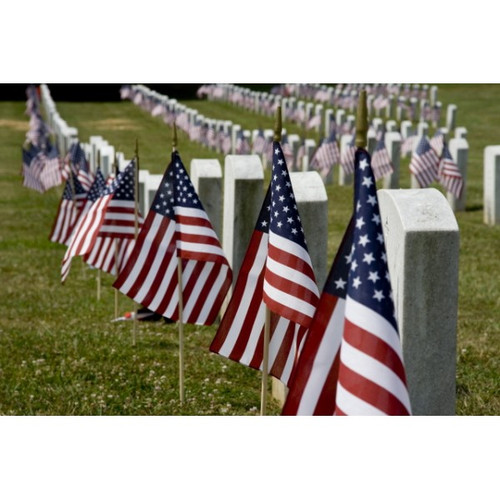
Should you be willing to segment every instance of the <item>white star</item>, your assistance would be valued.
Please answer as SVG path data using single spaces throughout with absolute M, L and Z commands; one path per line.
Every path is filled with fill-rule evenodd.
M 283 175 L 281 176 L 287 176 L 287 171 L 286 170 L 282 170 L 281 174 Z
M 279 192 L 281 190 L 281 186 L 279 185 L 277 185 L 275 189 Z
M 374 214 L 372 220 L 374 222 L 378 225 L 380 225 L 380 216 L 378 214 Z
M 380 302 L 384 297 L 382 290 L 375 290 L 374 296 L 372 298 L 376 299 Z
M 362 235 L 364 236 L 360 236 L 359 240 L 359 244 L 364 246 L 363 247 L 367 246 L 365 245 L 371 242 L 370 241 L 368 238 L 368 235 Z
M 293 223 L 293 219 L 292 217 L 288 217 L 287 220 L 287 222 L 291 224 Z
M 284 206 L 282 210 L 286 213 L 290 210 L 288 206 Z
M 282 224 L 283 223 L 279 222 L 277 224 L 278 228 L 281 228 Z
M 278 217 L 279 213 L 278 211 L 275 211 L 274 214 L 275 217 Z
M 296 230 L 298 229 L 292 228 L 291 232 L 293 233 L 291 234 L 295 234 L 293 235 L 297 234 L 298 231 Z
M 381 257 L 384 262 L 387 263 L 387 256 L 385 252 L 383 252 Z
M 337 289 L 344 289 L 347 282 L 343 280 L 342 279 L 342 278 L 337 279 L 339 280 L 334 281 L 335 284 Z
M 369 277 L 367 278 L 375 283 L 378 280 L 380 279 L 378 275 L 378 272 L 369 272 Z
M 362 206 L 360 201 L 358 200 L 357 202 L 356 211 L 360 211 L 359 210 L 361 207 Z
M 385 276 L 386 279 L 389 283 L 390 281 L 390 276 L 388 271 L 386 271 Z
M 273 178 L 274 181 L 278 180 L 277 179 L 277 175 L 274 175 Z
M 356 261 L 357 260 L 353 260 L 351 263 L 351 271 L 355 271 L 358 266 L 358 265 Z
M 282 202 L 283 202 L 285 198 L 283 195 L 279 197 L 279 201 Z
M 369 203 L 373 206 L 378 203 L 377 202 L 376 196 L 370 195 L 368 197 L 367 203 Z
M 373 253 L 366 254 L 366 252 L 364 255 L 363 262 L 365 262 L 369 264 L 369 265 L 376 259 L 373 257 Z
M 280 151 L 279 148 L 276 148 L 275 150 L 275 154 L 277 154 L 278 155 Z
M 353 284 L 353 287 L 357 289 L 361 284 L 362 283 L 359 277 L 356 277 L 353 281 L 352 286 Z
M 360 161 L 359 166 L 361 169 L 361 170 L 365 171 L 364 170 L 368 165 L 368 163 L 366 159 L 364 157 L 364 159 Z
M 359 229 L 363 228 L 362 227 L 365 223 L 362 217 L 361 217 L 356 220 L 356 227 Z
M 383 233 L 382 235 L 382 233 L 378 233 L 377 238 L 377 239 L 381 244 L 384 243 Z
M 369 188 L 373 183 L 372 179 L 369 177 L 364 177 L 363 180 L 362 185 L 367 187 Z
M 261 222 L 261 225 L 264 227 L 268 226 L 267 225 L 267 220 L 266 222 L 265 220 Z

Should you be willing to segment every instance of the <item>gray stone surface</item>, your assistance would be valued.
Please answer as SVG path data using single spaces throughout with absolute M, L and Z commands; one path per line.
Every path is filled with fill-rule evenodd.
M 500 145 L 494 145 L 485 147 L 484 154 L 483 177 L 483 202 L 484 200 L 483 217 L 484 223 L 488 225 L 500 225 Z
M 343 169 L 341 165 L 339 165 L 339 185 L 348 185 L 352 184 L 353 180 L 353 174 L 346 174 Z M 352 139 L 352 135 L 348 134 L 345 134 L 340 137 L 340 154 L 342 159 L 344 150 L 348 147 L 348 145 Z
M 264 178 L 262 165 L 258 155 L 229 155 L 225 156 L 224 173 L 223 224 L 222 247 L 233 271 L 233 285 L 235 282 L 243 259 L 260 211 L 265 194 L 263 183 Z
M 447 106 L 446 123 L 446 127 L 451 131 L 455 130 L 456 124 L 457 106 L 454 104 L 450 104 Z
M 215 159 L 192 159 L 190 165 L 190 178 L 204 208 L 220 241 L 222 241 L 222 169 L 219 160 Z
M 458 138 L 467 139 L 467 128 L 465 127 L 456 127 L 455 130 L 455 138 Z
M 401 149 L 401 134 L 396 131 L 392 132 L 386 132 L 384 139 L 385 139 L 385 145 L 392 162 L 393 168 L 393 173 L 384 177 L 383 182 L 383 187 L 386 189 L 395 189 L 399 188 L 400 171 Z
M 150 209 L 159 186 L 164 176 L 159 174 L 154 174 L 148 176 L 146 180 L 146 189 L 143 202 L 144 208 L 144 212 L 141 212 L 145 218 Z
M 316 148 L 316 141 L 313 139 L 305 139 L 304 146 L 305 144 L 305 152 L 302 161 L 302 171 L 305 172 L 309 170 L 309 165 L 313 155 Z
M 378 194 L 388 261 L 399 329 L 402 345 L 413 415 L 451 415 L 455 414 L 456 370 L 456 336 L 458 305 L 458 278 L 459 232 L 457 221 L 445 197 L 435 188 L 424 189 L 378 190 Z
M 464 181 L 463 188 L 461 195 L 458 199 L 452 194 L 448 192 L 446 196 L 451 208 L 454 212 L 461 211 L 465 211 L 466 207 L 467 183 L 467 168 L 469 148 L 468 141 L 464 138 L 452 138 L 449 142 L 449 149 L 451 155 L 458 167 Z

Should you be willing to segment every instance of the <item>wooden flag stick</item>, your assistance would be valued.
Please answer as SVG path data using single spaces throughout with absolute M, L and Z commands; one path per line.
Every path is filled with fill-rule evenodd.
M 118 277 L 119 272 L 118 259 L 118 242 L 116 238 L 115 239 L 115 268 L 116 276 Z M 114 288 L 115 313 L 114 318 L 118 317 L 118 307 L 119 295 L 118 297 L 119 292 L 117 288 Z M 116 154 L 115 152 L 114 163 L 115 177 L 117 177 L 119 172 L 119 168 Z
M 179 334 L 179 384 L 180 404 L 184 403 L 184 338 L 183 323 L 183 291 L 182 268 L 182 260 L 180 256 L 178 256 L 178 264 L 177 268 L 178 280 L 178 314 L 179 318 L 178 322 Z M 173 127 L 172 152 L 176 152 L 177 148 L 177 135 L 176 124 L 174 120 Z
M 101 270 L 97 268 L 96 281 L 97 289 L 96 293 L 97 297 L 97 301 L 100 301 L 101 297 Z M 99 167 L 101 162 L 100 150 L 97 153 L 97 167 Z
M 266 305 L 265 312 L 265 324 L 264 328 L 263 349 L 262 374 L 261 399 L 261 404 L 260 415 L 265 417 L 266 413 L 267 404 L 268 380 L 268 367 L 270 332 L 270 317 L 271 313 L 268 307 Z
M 360 93 L 358 103 L 356 119 L 356 136 L 355 143 L 357 148 L 365 148 L 367 141 L 368 122 L 367 115 L 367 103 L 366 90 L 362 89 Z
M 134 197 L 135 201 L 135 232 L 134 236 L 135 240 L 137 240 L 139 229 L 138 219 L 139 217 L 139 210 L 138 206 L 139 202 L 139 191 L 138 187 L 139 181 L 139 149 L 138 140 L 136 137 L 136 142 L 135 157 L 136 161 L 135 170 Z M 132 345 L 135 346 L 136 344 L 137 318 L 138 310 L 137 303 L 134 304 L 133 327 L 133 334 Z
M 261 400 L 261 410 L 260 415 L 262 416 L 266 415 L 267 399 L 268 372 L 269 368 L 268 364 L 270 335 L 270 326 L 271 312 L 268 306 L 266 304 L 266 311 L 264 331 L 263 346 L 262 377 Z M 282 129 L 282 110 L 281 104 L 277 106 L 276 114 L 276 118 L 274 134 L 273 140 L 278 143 L 281 139 Z

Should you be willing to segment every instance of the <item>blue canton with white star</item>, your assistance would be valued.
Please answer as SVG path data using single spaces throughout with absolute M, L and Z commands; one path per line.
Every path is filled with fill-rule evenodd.
M 301 246 L 307 251 L 307 246 L 290 179 L 288 170 L 280 144 L 274 140 L 273 145 L 273 162 L 271 184 L 271 196 L 270 227 L 271 231 L 276 234 L 288 239 Z
M 374 177 L 369 153 L 362 149 L 357 149 L 355 156 L 355 184 L 354 231 L 351 251 L 346 260 L 350 267 L 348 277 L 348 296 L 377 312 L 393 325 L 397 331 L 397 326 L 394 314 L 394 307 L 383 233 Z
M 106 188 L 102 196 L 114 193 L 113 199 L 126 200 L 134 199 L 134 185 L 135 183 L 134 178 L 135 160 L 132 160 L 123 171 L 119 173 L 115 178 Z M 131 179 L 132 185 L 132 196 L 133 197 L 129 198 L 129 191 L 128 186 Z
M 269 186 L 260 212 L 256 224 L 255 229 L 265 233 L 269 232 L 270 213 L 271 199 L 271 186 Z
M 179 206 L 204 210 L 202 205 L 178 153 L 172 153 L 171 161 L 164 175 L 150 209 L 161 215 L 175 220 L 175 207 Z

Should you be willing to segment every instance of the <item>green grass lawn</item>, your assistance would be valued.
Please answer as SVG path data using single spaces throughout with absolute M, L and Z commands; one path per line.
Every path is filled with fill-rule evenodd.
M 217 328 L 186 325 L 185 330 L 185 403 L 181 407 L 178 396 L 178 334 L 176 325 L 139 323 L 136 347 L 132 346 L 132 323 L 126 322 L 112 323 L 114 303 L 113 277 L 102 274 L 102 300 L 96 300 L 96 273 L 75 259 L 65 286 L 60 285 L 60 264 L 66 247 L 49 242 L 48 238 L 62 190 L 59 186 L 42 195 L 21 186 L 21 151 L 28 125 L 24 102 L 0 102 L 0 279 L 0 415 L 257 415 L 260 407 L 260 373 L 208 352 L 208 348 Z M 439 85 L 438 97 L 445 109 L 448 103 L 458 104 L 457 125 L 467 127 L 469 147 L 467 210 L 456 215 L 460 229 L 460 258 L 457 366 L 457 415 L 500 415 L 500 288 L 500 227 L 486 227 L 482 221 L 482 172 L 484 146 L 499 143 L 500 85 Z M 91 135 L 100 135 L 131 159 L 138 139 L 141 167 L 153 173 L 163 173 L 170 157 L 172 132 L 159 118 L 153 118 L 129 102 L 101 103 L 55 103 L 61 116 L 79 131 L 79 139 L 85 143 Z M 352 187 L 333 184 L 327 187 L 329 202 L 329 266 L 351 215 Z M 208 117 L 229 119 L 245 128 L 273 128 L 272 120 L 222 103 L 186 100 L 187 105 L 197 109 Z M 218 158 L 223 166 L 224 158 L 190 141 L 179 131 L 179 151 L 187 168 L 192 158 Z M 409 187 L 408 159 L 402 161 L 401 187 Z M 133 303 L 123 295 L 119 297 L 120 313 L 132 309 Z M 268 414 L 280 414 L 279 406 L 271 400 Z M 298 127 L 285 123 L 288 133 L 301 133 Z

